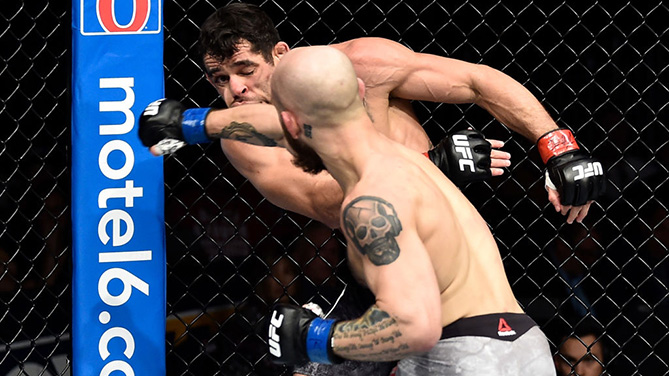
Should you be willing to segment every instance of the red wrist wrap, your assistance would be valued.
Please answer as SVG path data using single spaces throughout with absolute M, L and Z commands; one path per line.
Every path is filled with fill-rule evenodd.
M 562 154 L 569 151 L 580 149 L 577 144 L 575 139 L 571 131 L 567 129 L 558 129 L 545 134 L 538 139 L 537 145 L 539 153 L 545 165 L 551 158 Z

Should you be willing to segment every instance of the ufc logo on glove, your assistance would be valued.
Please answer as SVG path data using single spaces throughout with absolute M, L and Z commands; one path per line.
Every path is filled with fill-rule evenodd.
M 587 166 L 585 168 L 582 166 L 575 166 L 571 169 L 577 174 L 574 177 L 574 181 L 580 180 L 584 178 L 594 176 L 603 175 L 603 169 L 600 162 L 596 162 L 592 163 L 587 163 Z
M 475 172 L 475 168 L 471 148 L 468 139 L 468 135 L 462 135 L 456 134 L 452 136 L 452 137 L 456 152 L 463 156 L 458 161 L 460 171 L 465 171 L 465 166 L 467 166 L 471 172 Z
M 585 205 L 588 201 L 596 199 L 604 192 L 606 184 L 602 164 L 580 149 L 571 131 L 561 128 L 549 132 L 538 139 L 537 146 L 542 160 L 546 165 L 546 186 L 559 192 L 561 205 L 572 205 L 576 206 Z
M 284 318 L 284 315 L 280 314 L 277 318 L 278 311 L 273 311 L 269 326 L 268 335 L 269 350 L 271 354 L 277 357 L 281 357 L 281 351 L 279 342 L 280 338 L 276 330 L 280 328 Z

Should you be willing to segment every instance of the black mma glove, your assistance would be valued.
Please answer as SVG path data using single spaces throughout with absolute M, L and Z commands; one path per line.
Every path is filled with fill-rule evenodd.
M 444 138 L 437 146 L 425 153 L 436 166 L 455 184 L 460 187 L 468 183 L 487 179 L 492 176 L 491 167 L 491 145 L 480 132 L 473 130 L 461 130 L 450 135 Z
M 580 149 L 571 131 L 560 128 L 547 133 L 537 140 L 537 146 L 543 161 L 547 167 L 546 185 L 558 191 L 562 205 L 580 206 L 599 197 L 605 190 L 606 180 L 601 163 Z
M 205 130 L 205 119 L 211 108 L 196 108 L 186 110 L 184 106 L 178 101 L 166 99 L 160 99 L 149 104 L 139 118 L 139 138 L 146 147 L 157 145 L 161 154 L 170 154 L 186 144 L 192 144 L 210 142 Z
M 341 363 L 343 359 L 335 355 L 332 350 L 331 341 L 335 320 L 321 318 L 308 309 L 284 304 L 278 304 L 273 308 L 270 318 L 268 333 L 268 342 L 270 358 L 275 364 L 299 365 L 311 362 L 330 364 Z

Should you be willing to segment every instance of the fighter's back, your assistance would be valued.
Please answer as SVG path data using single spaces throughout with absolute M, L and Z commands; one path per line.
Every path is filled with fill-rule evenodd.
M 391 204 L 402 227 L 400 233 L 405 232 L 407 236 L 416 236 L 425 247 L 400 248 L 397 260 L 405 265 L 404 269 L 413 267 L 414 261 L 421 258 L 420 252 L 427 253 L 432 270 L 424 270 L 423 273 L 435 273 L 441 300 L 441 325 L 445 326 L 460 318 L 499 312 L 522 312 L 507 281 L 502 261 L 494 239 L 485 221 L 463 194 L 432 164 L 421 154 L 389 140 L 384 140 L 388 144 L 370 158 L 358 184 L 345 198 L 343 207 L 347 207 L 357 197 L 375 197 Z M 360 251 L 349 244 L 349 263 L 356 274 L 362 277 L 364 267 L 369 267 Z M 346 231 L 346 214 L 342 213 L 344 224 L 342 228 Z M 402 268 L 392 273 L 403 273 Z M 364 283 L 375 283 L 364 279 Z M 382 264 L 373 267 L 384 268 Z M 349 230 L 349 234 L 356 235 Z

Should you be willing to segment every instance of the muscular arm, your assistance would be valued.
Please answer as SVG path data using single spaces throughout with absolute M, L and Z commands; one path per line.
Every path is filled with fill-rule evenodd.
M 296 167 L 292 163 L 292 156 L 285 148 L 273 148 L 251 145 L 231 140 L 221 140 L 221 147 L 227 158 L 240 173 L 250 181 L 259 192 L 273 204 L 284 209 L 309 217 L 325 224 L 332 228 L 337 228 L 339 224 L 339 211 L 343 194 L 338 184 L 326 171 L 316 175 L 311 175 Z
M 371 88 L 386 86 L 384 90 L 394 97 L 411 100 L 419 100 L 454 104 L 467 103 L 474 103 L 485 109 L 498 120 L 514 131 L 534 142 L 543 134 L 558 127 L 537 99 L 521 84 L 502 72 L 486 66 L 430 54 L 416 53 L 398 43 L 386 39 L 376 38 L 362 38 L 338 46 L 351 57 L 356 65 L 356 70 L 367 86 Z
M 418 97 L 425 94 L 424 100 L 449 103 L 474 103 L 485 109 L 499 121 L 514 131 L 534 142 L 542 135 L 558 127 L 539 101 L 521 84 L 502 72 L 486 66 L 425 54 L 416 54 L 414 60 L 417 69 L 411 72 L 393 94 L 400 96 L 409 96 Z
M 255 145 L 264 146 L 285 146 L 283 134 L 276 109 L 273 105 L 267 104 L 249 104 L 225 109 L 213 110 L 207 115 L 206 122 L 206 132 L 210 138 L 216 138 L 236 140 Z
M 347 359 L 374 361 L 397 360 L 416 352 L 428 351 L 437 342 L 441 331 L 441 305 L 438 285 L 428 253 L 415 230 L 415 223 L 411 216 L 414 209 L 407 205 L 401 209 L 401 198 L 394 199 L 396 205 L 379 197 L 366 196 L 361 200 L 348 203 L 343 212 L 343 229 L 349 245 L 349 257 L 353 263 L 361 263 L 365 281 L 376 297 L 376 303 L 358 319 L 337 323 L 333 335 L 333 349 L 336 354 Z M 368 243 L 361 227 L 366 227 L 369 236 L 373 230 L 369 223 L 380 224 L 378 215 L 366 215 L 379 202 L 386 209 L 381 216 L 389 220 L 392 210 L 387 210 L 390 206 L 397 207 L 400 230 L 397 235 L 389 227 L 377 234 L 379 238 L 387 237 L 394 239 L 388 242 Z
M 502 72 L 484 65 L 473 64 L 462 61 L 429 54 L 415 53 L 398 43 L 378 38 L 364 38 L 337 45 L 351 57 L 360 76 L 371 89 L 380 88 L 378 92 L 402 99 L 430 101 L 446 103 L 474 103 L 485 109 L 506 126 L 534 143 L 542 136 L 559 128 L 555 122 L 537 99 L 521 84 Z M 547 184 L 548 199 L 557 211 L 567 216 L 567 223 L 571 223 L 575 220 L 581 222 L 587 214 L 593 199 L 597 197 L 603 188 L 593 191 L 585 188 L 579 189 L 575 181 L 567 181 L 557 190 Z M 559 192 L 566 186 L 592 198 L 583 205 L 571 205 L 569 201 L 564 204 Z M 585 162 L 595 162 L 589 156 Z

